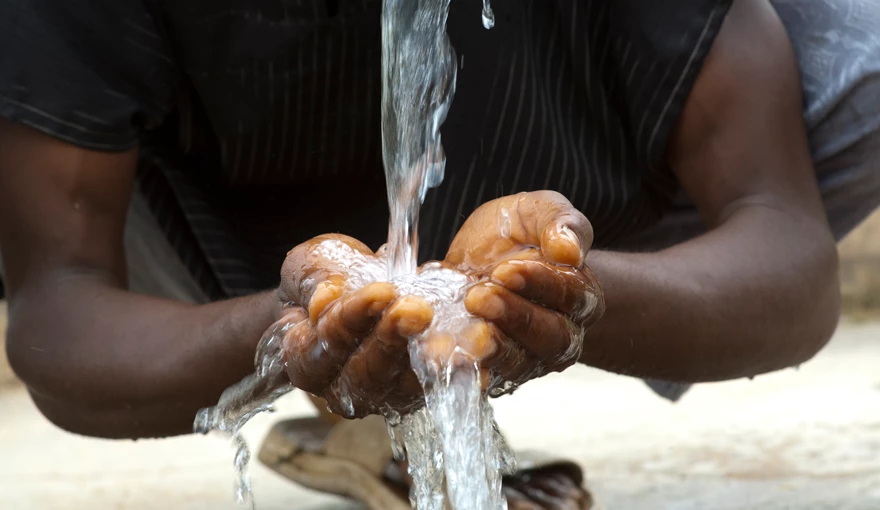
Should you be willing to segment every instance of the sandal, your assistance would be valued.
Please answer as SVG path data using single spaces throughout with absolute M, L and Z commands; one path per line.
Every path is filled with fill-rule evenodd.
M 281 421 L 274 426 L 264 441 L 259 454 L 259 460 L 270 469 L 301 485 L 317 491 L 334 494 L 358 501 L 370 510 L 412 510 L 408 498 L 408 480 L 400 464 L 394 461 L 384 418 L 377 416 L 371 416 L 362 420 L 340 420 L 335 423 L 319 418 L 310 418 Z M 587 489 L 582 488 L 583 474 L 581 468 L 572 462 L 555 460 L 532 452 L 517 453 L 520 470 L 516 475 L 504 478 L 505 492 L 513 508 L 521 507 L 514 501 L 525 503 L 521 508 L 576 508 L 580 510 L 601 510 Z M 576 489 L 578 496 L 575 504 L 569 499 L 565 506 L 554 505 L 553 495 Z M 561 484 L 551 474 L 563 475 L 572 482 Z

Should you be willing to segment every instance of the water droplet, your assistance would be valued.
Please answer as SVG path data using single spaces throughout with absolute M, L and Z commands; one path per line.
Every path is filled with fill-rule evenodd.
M 241 503 L 250 502 L 254 506 L 247 469 L 251 454 L 240 432 L 245 423 L 258 414 L 271 411 L 276 400 L 293 389 L 286 379 L 282 357 L 280 335 L 284 335 L 285 328 L 273 327 L 261 340 L 257 349 L 254 373 L 224 391 L 215 407 L 202 409 L 198 412 L 194 421 L 194 432 L 204 434 L 216 431 L 230 437 L 235 448 L 234 466 L 238 476 L 236 483 L 236 499 Z
M 504 381 L 501 385 L 490 389 L 489 393 L 491 397 L 496 398 L 506 395 L 512 394 L 518 389 L 518 385 L 511 381 Z
M 352 398 L 348 392 L 342 392 L 339 396 L 339 402 L 341 406 L 346 418 L 353 418 L 355 414 L 355 410 Z
M 490 4 L 490 0 L 483 0 L 482 20 L 484 28 L 488 29 L 492 29 L 495 24 L 495 16 Z
M 393 427 L 400 425 L 402 418 L 399 412 L 398 412 L 387 405 L 385 405 L 382 410 L 382 414 L 385 417 L 387 424 Z
M 509 239 L 511 235 L 511 229 L 512 229 L 509 209 L 504 208 L 499 209 L 499 231 L 501 236 L 505 239 Z

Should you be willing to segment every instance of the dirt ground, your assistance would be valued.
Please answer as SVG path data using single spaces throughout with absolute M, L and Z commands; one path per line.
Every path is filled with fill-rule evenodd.
M 800 368 L 745 381 L 699 386 L 674 406 L 655 397 L 640 382 L 581 367 L 529 384 L 513 396 L 497 400 L 496 417 L 515 448 L 543 450 L 573 458 L 585 466 L 594 493 L 612 510 L 880 510 L 880 324 L 845 325 L 820 357 Z M 0 507 L 17 510 L 147 510 L 232 510 L 238 508 L 232 497 L 232 450 L 222 438 L 190 437 L 151 441 L 119 442 L 81 438 L 57 430 L 40 416 L 21 387 L 8 385 L 0 391 Z M 257 464 L 252 470 L 258 510 L 346 510 L 358 508 L 350 503 L 297 488 Z M 295 393 L 281 403 L 279 414 L 258 417 L 245 431 L 252 445 L 256 445 L 276 419 L 312 413 L 303 397 Z

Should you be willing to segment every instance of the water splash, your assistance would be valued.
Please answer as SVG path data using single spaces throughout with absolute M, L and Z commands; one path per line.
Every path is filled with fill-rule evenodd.
M 441 183 L 446 164 L 439 129 L 445 119 L 455 91 L 456 59 L 445 30 L 450 0 L 385 0 L 382 20 L 383 48 L 383 152 L 390 211 L 388 250 L 390 279 L 397 284 L 401 293 L 422 296 L 433 306 L 435 318 L 428 331 L 410 341 L 410 361 L 425 391 L 425 408 L 401 419 L 395 412 L 387 418 L 397 456 L 406 455 L 414 483 L 409 497 L 417 510 L 494 510 L 507 507 L 501 491 L 501 473 L 512 471 L 515 463 L 494 422 L 490 406 L 483 393 L 477 353 L 470 352 L 459 343 L 476 320 L 464 308 L 464 292 L 472 282 L 464 275 L 436 264 L 426 266 L 417 274 L 419 208 L 428 189 Z M 489 29 L 495 22 L 488 0 L 483 1 L 483 24 Z M 439 357 L 433 342 L 449 339 L 452 348 Z
M 282 353 L 282 338 L 291 325 L 277 325 L 271 328 L 263 337 L 258 345 L 255 361 L 255 372 L 224 391 L 216 406 L 200 410 L 195 417 L 194 433 L 206 434 L 217 431 L 229 437 L 236 449 L 234 464 L 237 474 L 235 490 L 236 498 L 239 504 L 250 503 L 252 508 L 256 508 L 247 469 L 251 455 L 249 448 L 241 435 L 241 429 L 250 419 L 259 414 L 273 411 L 275 401 L 293 389 L 285 374 Z
M 483 0 L 482 21 L 483 25 L 486 29 L 490 29 L 494 27 L 495 23 L 495 16 L 490 4 L 490 0 Z
M 445 167 L 445 155 L 441 144 L 440 127 L 445 120 L 455 91 L 456 75 L 455 55 L 445 30 L 450 0 L 384 0 L 382 19 L 382 128 L 383 156 L 390 213 L 389 237 L 390 277 L 415 273 L 418 247 L 417 231 L 420 207 L 428 190 L 442 183 Z
M 500 233 L 501 237 L 505 239 L 510 239 L 512 232 L 512 226 L 511 222 L 510 211 L 505 208 L 501 208 L 499 211 L 499 219 Z
M 435 318 L 428 331 L 409 342 L 411 364 L 425 391 L 425 407 L 404 417 L 389 409 L 385 413 L 396 459 L 407 459 L 414 482 L 409 498 L 417 510 L 488 510 L 507 509 L 501 490 L 501 475 L 515 471 L 515 460 L 499 432 L 481 384 L 483 377 L 475 355 L 455 343 L 476 320 L 466 312 L 463 301 L 465 290 L 474 282 L 465 275 L 434 263 L 417 270 L 419 210 L 428 190 L 442 183 L 446 162 L 439 132 L 455 93 L 456 59 L 445 30 L 450 0 L 384 0 L 382 20 L 383 48 L 382 138 L 390 216 L 387 255 L 370 261 L 329 241 L 323 247 L 342 258 L 351 272 L 348 291 L 376 281 L 393 281 L 402 293 L 424 297 L 434 308 Z M 293 389 L 285 375 L 281 341 L 291 324 L 278 323 L 261 339 L 255 359 L 255 373 L 225 391 L 216 406 L 199 411 L 193 429 L 198 433 L 220 432 L 231 438 L 236 449 L 235 466 L 238 476 L 236 491 L 238 501 L 255 506 L 246 469 L 251 456 L 240 430 L 254 415 L 273 410 L 273 402 Z M 452 339 L 453 348 L 442 358 L 431 352 L 431 340 L 441 337 Z M 333 388 L 343 407 L 354 408 L 343 380 Z M 483 0 L 482 22 L 487 29 L 495 25 L 489 0 Z M 516 388 L 506 384 L 491 391 L 494 396 Z

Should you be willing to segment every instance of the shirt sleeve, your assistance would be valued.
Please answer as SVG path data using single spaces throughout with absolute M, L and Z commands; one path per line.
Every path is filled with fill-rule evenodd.
M 86 148 L 108 151 L 124 150 L 135 145 L 141 131 L 159 125 L 171 109 L 174 78 L 174 62 L 151 13 L 140 0 L 0 0 L 0 116 L 35 128 L 52 136 Z
M 623 85 L 616 88 L 618 108 L 623 117 L 643 164 L 652 169 L 662 166 L 668 140 L 729 9 L 732 0 L 680 0 L 673 2 L 658 2 L 654 0 L 614 0 L 609 2 L 612 13 L 609 18 L 611 32 L 619 35 L 626 44 L 620 46 L 611 71 L 617 84 Z

